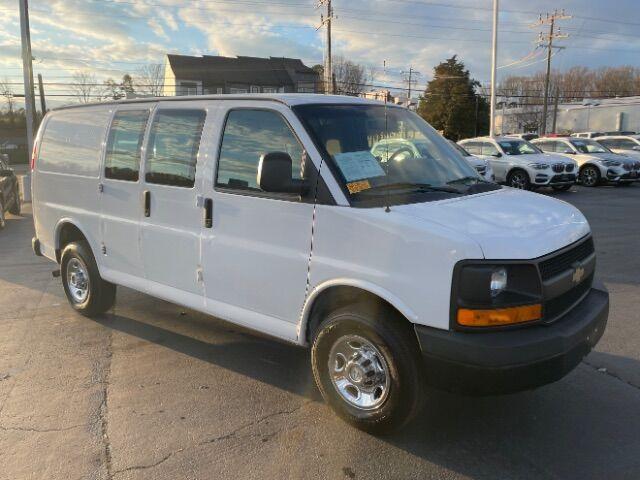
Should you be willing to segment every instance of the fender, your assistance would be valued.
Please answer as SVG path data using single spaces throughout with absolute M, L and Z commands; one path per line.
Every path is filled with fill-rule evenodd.
M 308 295 L 303 306 L 297 330 L 298 342 L 301 346 L 307 344 L 304 333 L 307 327 L 311 310 L 315 301 L 323 291 L 329 288 L 340 286 L 355 287 L 372 294 L 384 300 L 394 307 L 412 323 L 418 322 L 418 317 L 414 311 L 405 303 L 395 295 L 380 286 L 370 282 L 355 279 L 345 278 L 336 278 L 325 281 L 320 284 L 315 286 Z

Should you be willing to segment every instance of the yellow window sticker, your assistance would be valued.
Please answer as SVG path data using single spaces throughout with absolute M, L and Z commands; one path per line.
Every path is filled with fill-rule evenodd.
M 357 193 L 361 191 L 366 190 L 371 188 L 370 184 L 368 180 L 362 180 L 355 182 L 347 183 L 347 187 L 350 193 L 353 194 Z

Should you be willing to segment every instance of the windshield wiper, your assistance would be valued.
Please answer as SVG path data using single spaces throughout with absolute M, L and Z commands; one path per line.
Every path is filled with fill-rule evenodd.
M 474 181 L 474 184 L 483 183 L 490 183 L 478 177 L 474 176 L 466 176 L 453 180 L 452 180 L 446 183 L 448 185 L 462 184 L 466 184 L 470 181 Z
M 394 189 L 403 190 L 408 190 L 412 193 L 441 192 L 459 194 L 463 193 L 460 190 L 443 186 L 434 186 L 430 184 L 424 183 L 398 182 L 391 183 L 374 186 L 369 189 L 359 192 L 359 194 L 366 194 L 377 191 L 396 190 Z

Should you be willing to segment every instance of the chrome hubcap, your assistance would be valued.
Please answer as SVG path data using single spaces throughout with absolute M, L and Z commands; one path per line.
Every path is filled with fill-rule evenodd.
M 526 180 L 522 174 L 516 173 L 518 174 L 514 174 L 511 178 L 511 186 L 515 188 L 522 189 L 524 189 L 526 185 Z
M 588 168 L 586 168 L 583 172 L 582 179 L 582 183 L 587 186 L 591 186 L 595 184 L 597 180 L 597 174 L 594 169 Z
M 83 262 L 76 258 L 72 258 L 67 265 L 67 282 L 69 291 L 72 298 L 75 303 L 83 303 L 87 298 L 89 291 L 89 277 L 87 269 Z
M 377 408 L 385 401 L 388 395 L 390 381 L 387 363 L 378 349 L 370 342 L 364 338 L 356 335 L 349 335 L 337 339 L 330 352 L 328 365 L 333 385 L 338 393 L 346 402 L 355 407 L 364 410 L 369 410 Z

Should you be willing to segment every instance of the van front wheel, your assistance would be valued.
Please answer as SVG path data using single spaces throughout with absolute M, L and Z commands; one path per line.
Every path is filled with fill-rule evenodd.
M 396 312 L 383 305 L 363 304 L 342 308 L 332 312 L 318 328 L 314 338 L 311 352 L 313 373 L 317 385 L 325 400 L 339 416 L 354 426 L 370 433 L 383 434 L 393 431 L 406 423 L 416 415 L 422 405 L 424 385 L 422 366 L 417 340 L 410 324 Z
M 93 255 L 87 243 L 81 241 L 68 244 L 63 250 L 61 262 L 61 275 L 64 288 L 69 303 L 75 310 L 84 315 L 90 317 L 106 312 L 112 307 L 115 301 L 116 286 L 106 281 L 101 278 Z

